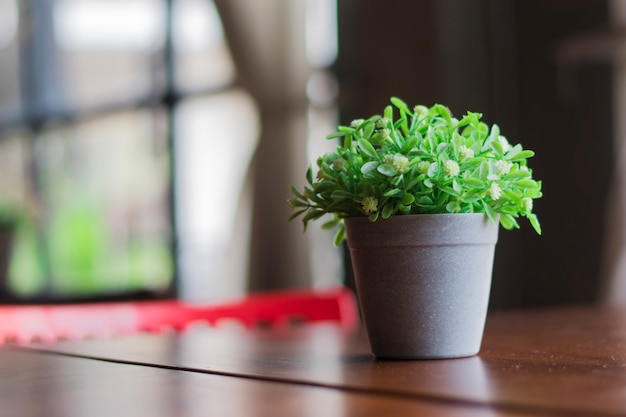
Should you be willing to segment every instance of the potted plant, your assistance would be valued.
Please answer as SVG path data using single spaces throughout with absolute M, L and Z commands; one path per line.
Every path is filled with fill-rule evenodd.
M 372 351 L 377 357 L 401 359 L 445 358 L 471 356 L 479 352 L 487 311 L 494 253 L 499 224 L 506 229 L 519 228 L 518 217 L 526 217 L 537 233 L 541 234 L 540 224 L 533 210 L 533 201 L 541 196 L 541 182 L 534 179 L 526 161 L 535 154 L 518 144 L 512 146 L 495 125 L 489 126 L 481 121 L 482 114 L 471 112 L 457 120 L 444 105 L 410 107 L 394 96 L 382 115 L 352 121 L 351 126 L 341 126 L 328 139 L 341 139 L 336 151 L 318 157 L 316 176 L 310 166 L 306 175 L 308 184 L 301 191 L 292 185 L 290 203 L 294 210 L 290 220 L 301 216 L 305 229 L 310 221 L 327 217 L 321 228 L 337 228 L 334 244 L 340 245 L 346 238 L 351 255 L 358 297 Z

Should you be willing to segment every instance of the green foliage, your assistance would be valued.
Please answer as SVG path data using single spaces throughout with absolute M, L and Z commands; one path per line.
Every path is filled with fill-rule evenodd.
M 537 233 L 541 234 L 540 222 L 532 211 L 533 200 L 542 196 L 541 182 L 533 179 L 526 160 L 535 154 L 518 144 L 512 146 L 500 132 L 498 125 L 489 126 L 481 121 L 482 114 L 469 112 L 458 121 L 445 106 L 439 104 L 429 107 L 418 105 L 411 110 L 401 99 L 392 97 L 382 116 L 377 115 L 365 120 L 355 120 L 348 126 L 339 126 L 338 132 L 329 135 L 328 139 L 342 139 L 335 152 L 325 154 L 317 159 L 317 173 L 314 178 L 312 167 L 307 172 L 307 186 L 301 191 L 292 186 L 289 202 L 294 210 L 290 220 L 301 216 L 306 230 L 308 223 L 330 213 L 334 218 L 323 225 L 324 229 L 339 226 L 334 243 L 340 244 L 345 237 L 343 218 L 367 215 L 371 221 L 400 214 L 483 213 L 493 222 L 499 217 L 500 224 L 506 229 L 519 228 L 518 217 L 526 217 Z

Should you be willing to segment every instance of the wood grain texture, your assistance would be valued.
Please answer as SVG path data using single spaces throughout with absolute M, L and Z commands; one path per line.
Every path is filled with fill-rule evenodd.
M 258 381 L 284 382 L 303 387 L 328 387 L 355 394 L 372 394 L 386 397 L 423 399 L 497 409 L 502 412 L 515 412 L 535 414 L 609 416 L 626 414 L 626 311 L 588 308 L 570 308 L 553 310 L 512 312 L 492 314 L 488 320 L 482 351 L 478 356 L 463 359 L 426 361 L 379 361 L 370 354 L 365 334 L 359 331 L 351 332 L 329 324 L 305 326 L 293 329 L 254 331 L 230 327 L 218 328 L 193 328 L 181 334 L 148 335 L 144 334 L 99 340 L 61 342 L 53 345 L 30 345 L 30 349 L 40 349 L 124 362 L 189 370 L 217 376 L 237 376 Z
M 411 398 L 348 392 L 332 389 L 262 381 L 107 362 L 96 360 L 0 348 L 0 414 L 4 417 L 69 417 L 148 416 L 152 417 L 239 416 L 271 417 L 292 416 L 333 416 L 356 415 L 360 416 L 409 415 L 464 417 L 481 417 L 490 416 L 513 417 L 525 414 L 493 410 L 489 408 Z

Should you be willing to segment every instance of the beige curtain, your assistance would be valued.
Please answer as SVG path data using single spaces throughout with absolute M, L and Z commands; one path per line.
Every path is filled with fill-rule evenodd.
M 606 239 L 603 264 L 603 278 L 600 299 L 603 304 L 626 305 L 626 224 L 625 220 L 626 212 L 626 147 L 617 153 L 615 174 L 609 191 L 608 212 L 606 220 Z
M 626 60 L 626 3 L 622 0 L 609 0 L 609 11 L 613 27 L 602 29 L 565 40 L 556 48 L 556 58 L 562 69 L 571 70 L 582 64 L 592 62 L 607 62 L 612 65 L 614 93 L 613 101 L 614 139 L 613 143 L 615 168 L 609 188 L 605 221 L 605 238 L 601 263 L 598 303 L 610 305 L 626 305 L 626 118 Z
M 301 1 L 285 0 L 215 0 L 222 20 L 227 41 L 234 59 L 238 75 L 237 83 L 251 93 L 259 109 L 261 125 L 261 135 L 257 150 L 248 174 L 252 197 L 252 226 L 250 244 L 249 275 L 249 291 L 256 291 L 283 288 L 306 287 L 311 285 L 307 240 L 303 236 L 300 222 L 287 223 L 291 210 L 286 201 L 289 196 L 289 184 L 302 184 L 306 168 L 307 108 L 306 83 L 310 70 L 305 54 L 304 25 L 305 3 Z
M 624 60 L 626 48 L 626 3 L 622 0 L 609 0 L 609 7 L 613 28 L 604 35 L 600 43 L 603 47 L 597 44 L 593 45 L 595 51 L 602 51 L 612 64 L 613 70 L 614 99 L 613 104 L 615 167 L 612 182 L 609 189 L 608 210 L 606 221 L 606 241 L 604 249 L 604 255 L 602 276 L 603 280 L 600 295 L 600 302 L 609 305 L 626 305 L 626 118 L 626 61 Z

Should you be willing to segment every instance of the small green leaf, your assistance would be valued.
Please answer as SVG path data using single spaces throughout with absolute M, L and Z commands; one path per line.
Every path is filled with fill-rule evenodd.
M 319 218 L 325 214 L 325 212 L 320 209 L 312 209 L 304 216 L 303 221 L 307 222 L 311 220 L 315 220 Z
M 308 183 L 312 185 L 313 183 L 313 170 L 312 166 L 309 166 L 309 167 L 306 174 L 306 178 Z
M 307 202 L 303 199 L 294 198 L 290 198 L 289 197 L 288 202 L 292 208 L 301 207 L 308 207 L 308 206 Z
M 375 127 L 375 122 L 371 122 L 365 126 L 364 129 L 363 137 L 366 139 L 369 139 L 372 135 L 376 126 Z
M 515 205 L 520 206 L 522 203 L 521 197 L 512 191 L 508 190 L 509 189 L 504 189 L 503 192 Z
M 504 149 L 501 143 L 497 140 L 493 140 L 490 144 L 491 148 L 495 151 L 497 155 L 501 155 L 500 156 L 504 154 Z
M 527 217 L 537 234 L 541 236 L 542 232 L 541 226 L 537 217 L 535 214 L 529 214 L 525 217 Z
M 320 194 L 327 191 L 331 191 L 335 189 L 338 185 L 333 181 L 325 180 L 320 182 L 319 182 L 314 185 L 314 191 L 316 194 Z
M 531 173 L 529 171 L 523 170 L 515 170 L 517 171 L 513 171 L 506 175 L 507 178 L 514 179 L 518 179 L 527 178 L 531 177 Z
M 409 190 L 411 189 L 421 182 L 426 178 L 426 175 L 422 174 L 413 179 L 406 185 L 406 189 Z
M 504 159 L 507 159 L 511 161 L 519 161 L 527 159 L 532 157 L 536 154 L 533 151 L 529 150 L 524 150 L 517 153 L 514 156 L 510 157 L 508 156 Z
M 415 196 L 414 195 L 409 193 L 405 193 L 400 202 L 401 205 L 408 205 L 412 204 L 415 200 Z
M 307 199 L 315 202 L 320 203 L 322 202 L 320 198 L 311 188 L 307 187 L 305 187 L 304 190 L 304 194 Z
M 456 191 L 452 188 L 448 186 L 444 186 L 440 185 L 438 189 L 450 195 L 455 197 L 459 197 L 460 195 L 460 193 Z
M 288 221 L 292 221 L 293 220 L 299 216 L 301 215 L 309 209 L 304 208 L 306 209 L 302 209 L 295 212 L 288 218 Z
M 404 112 L 402 115 L 400 126 L 403 135 L 407 136 L 409 133 L 409 128 L 407 118 L 407 116 Z M 395 138 L 397 139 L 396 143 L 399 148 L 403 147 L 399 137 Z
M 451 116 L 450 112 L 447 107 L 440 104 L 437 104 L 433 106 L 433 107 L 438 114 L 443 117 L 447 124 L 451 126 Z
M 406 141 L 402 147 L 401 152 L 404 154 L 408 154 L 415 147 L 419 140 L 420 139 L 416 136 L 409 136 Z
M 528 189 L 535 189 L 539 188 L 539 186 L 537 182 L 533 180 L 529 179 L 523 179 L 516 182 L 515 183 L 517 186 Z
M 428 177 L 433 178 L 437 175 L 438 168 L 438 164 L 436 163 L 431 163 L 428 169 L 428 171 L 427 173 Z
M 352 132 L 347 132 L 344 131 L 340 132 L 336 132 L 325 137 L 329 140 L 334 139 L 346 136 L 350 134 Z
M 516 207 L 512 206 L 505 205 L 500 207 L 499 210 L 500 213 L 506 213 L 511 215 L 515 217 L 518 215 L 518 210 Z
M 384 197 L 391 197 L 396 196 L 403 193 L 403 192 L 401 189 L 395 188 L 388 191 L 383 194 Z
M 389 105 L 385 107 L 384 112 L 384 117 L 390 120 L 394 119 L 393 118 L 393 107 Z
M 305 199 L 305 198 L 302 194 L 295 186 L 291 185 L 289 186 L 290 190 L 292 193 L 293 194 L 300 199 Z
M 353 136 L 351 135 L 347 135 L 344 140 L 343 147 L 346 149 L 352 149 L 353 141 Z
M 371 143 L 367 140 L 363 139 L 359 139 L 358 142 L 359 147 L 362 151 L 364 153 L 368 156 L 375 159 L 379 159 L 378 155 L 375 149 Z
M 483 161 L 480 166 L 477 174 L 479 178 L 480 179 L 484 181 L 485 180 L 486 180 L 489 175 L 489 165 L 487 161 Z
M 354 194 L 348 191 L 344 190 L 336 190 L 331 193 L 331 198 L 336 199 L 351 199 L 355 197 Z
M 464 178 L 462 179 L 463 183 L 469 186 L 474 187 L 486 188 L 486 183 L 478 178 L 468 177 L 469 178 Z
M 464 202 L 472 204 L 478 202 L 481 198 L 477 191 L 475 190 L 470 190 L 470 191 L 464 194 L 463 197 Z
M 436 206 L 438 206 L 442 207 L 446 205 L 449 200 L 449 196 L 450 197 L 447 193 L 440 193 L 435 203 Z
M 450 213 L 456 213 L 460 212 L 461 208 L 457 201 L 451 201 L 453 202 L 449 202 L 446 206 L 446 211 Z
M 393 208 L 394 208 L 392 204 L 386 204 L 383 208 L 381 214 L 384 219 L 388 219 L 393 213 Z
M 372 173 L 377 170 L 375 169 L 378 167 L 379 163 L 378 161 L 367 161 L 361 168 L 361 173 L 365 175 L 367 175 Z
M 491 130 L 487 140 L 485 144 L 489 144 L 494 147 L 494 143 L 497 143 L 501 146 L 498 148 L 500 153 L 504 152 L 503 151 L 501 144 L 499 142 L 500 130 L 499 126 L 497 124 L 493 124 L 491 128 Z
M 412 113 L 407 104 L 402 100 L 396 97 L 390 97 L 390 102 L 400 110 L 408 114 Z
M 519 153 L 523 151 L 521 144 L 518 144 L 514 146 L 506 153 L 505 159 L 509 160 L 517 156 Z
M 401 174 L 395 177 L 390 181 L 392 185 L 397 186 L 401 183 L 403 179 L 403 175 Z
M 427 134 L 428 144 L 430 147 L 429 151 L 433 151 L 436 149 L 438 141 L 433 126 L 429 125 L 428 127 Z
M 327 230 L 333 228 L 339 224 L 340 222 L 341 221 L 337 218 L 335 218 L 333 219 L 328 221 L 322 224 L 321 227 L 322 229 Z
M 456 192 L 460 194 L 462 191 L 462 187 L 456 179 L 454 179 L 452 183 L 452 187 Z
M 497 215 L 493 208 L 488 204 L 484 201 L 482 201 L 483 210 L 491 222 L 495 223 L 497 218 Z
M 336 247 L 340 246 L 343 241 L 345 240 L 346 234 L 345 227 L 343 223 L 341 223 L 340 226 L 337 231 L 334 238 L 334 244 Z
M 389 177 L 392 177 L 398 174 L 398 172 L 391 165 L 387 164 L 381 164 L 377 166 L 377 171 L 382 174 Z
M 419 196 L 430 195 L 432 195 L 433 191 L 433 190 L 427 187 L 428 188 L 418 190 L 414 193 L 416 198 Z
M 500 223 L 505 229 L 510 230 L 514 228 L 519 228 L 519 225 L 515 218 L 511 215 L 506 213 L 501 213 L 500 216 Z
M 421 205 L 433 205 L 434 203 L 432 199 L 428 196 L 421 196 L 417 201 L 418 204 Z

